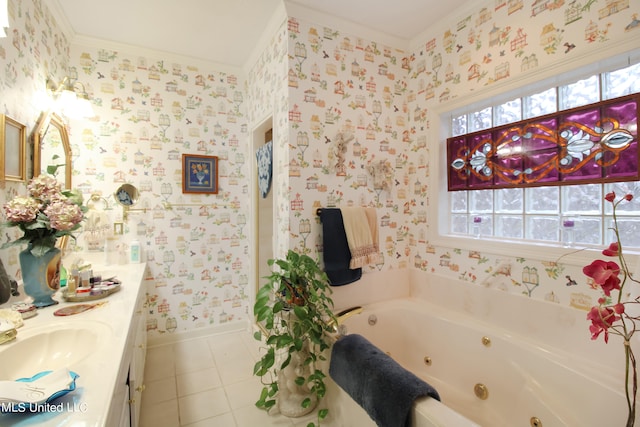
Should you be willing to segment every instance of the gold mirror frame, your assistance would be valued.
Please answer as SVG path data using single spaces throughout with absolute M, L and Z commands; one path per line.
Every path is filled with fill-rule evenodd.
M 131 184 L 125 183 L 120 186 L 114 193 L 114 198 L 119 204 L 123 206 L 130 207 L 136 204 L 139 198 L 139 191 L 135 186 Z
M 140 195 L 139 190 L 133 185 L 128 183 L 124 183 L 114 192 L 113 196 L 117 203 L 121 205 L 123 210 L 123 221 L 127 222 L 129 211 L 142 211 L 146 212 L 145 208 L 140 209 L 132 207 L 138 202 Z
M 34 147 L 33 148 L 33 177 L 39 176 L 43 171 L 42 166 L 42 150 L 44 146 L 43 142 L 46 141 L 47 134 L 55 130 L 59 132 L 64 158 L 57 160 L 64 163 L 64 189 L 69 190 L 72 188 L 72 153 L 67 129 L 61 117 L 51 111 L 42 113 L 33 134 Z M 63 236 L 58 241 L 57 246 L 64 252 L 68 246 L 69 236 Z
M 17 181 L 21 182 L 26 180 L 26 126 L 11 118 L 3 114 L 0 114 L 0 140 L 1 144 L 0 151 L 0 178 L 9 181 Z
M 65 124 L 61 117 L 54 113 L 50 112 L 44 112 L 41 116 L 35 129 L 34 134 L 34 148 L 33 155 L 34 163 L 33 176 L 35 177 L 41 174 L 43 170 L 42 157 L 43 141 L 46 141 L 47 135 L 52 128 L 58 131 L 60 136 L 64 157 L 60 162 L 64 162 L 64 189 L 72 189 L 72 153 L 68 133 Z

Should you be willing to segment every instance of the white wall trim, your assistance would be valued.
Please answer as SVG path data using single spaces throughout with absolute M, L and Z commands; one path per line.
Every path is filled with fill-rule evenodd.
M 284 25 L 286 25 L 287 17 L 286 11 L 283 4 L 281 2 L 270 18 L 268 23 L 264 31 L 256 42 L 256 45 L 242 67 L 245 74 L 248 75 L 258 59 L 268 47 L 273 37 L 280 29 Z
M 147 346 L 149 348 L 181 342 L 189 340 L 218 335 L 242 331 L 250 331 L 250 326 L 249 321 L 245 319 L 217 325 L 181 332 L 158 334 L 149 334 Z
M 52 0 L 51 2 L 46 4 L 49 10 L 55 19 L 60 29 L 67 37 L 71 45 L 76 34 L 67 17 L 64 13 L 62 8 L 58 0 Z
M 488 5 L 489 2 L 485 0 L 480 1 L 476 0 L 468 0 L 465 4 L 449 14 L 438 19 L 438 23 L 426 29 L 410 40 L 409 44 L 410 52 L 415 53 L 420 50 L 421 50 L 427 41 L 434 38 L 441 37 L 444 32 L 451 29 L 454 22 L 457 22 L 468 16 L 478 13 L 484 3 Z
M 374 41 L 380 43 L 408 52 L 409 47 L 409 40 L 405 39 L 378 31 L 354 22 L 331 15 L 297 4 L 289 2 L 285 2 L 287 16 L 305 20 L 316 25 L 322 25 L 334 29 L 338 29 L 353 36 Z
M 149 59 L 158 59 L 166 64 L 177 63 L 191 66 L 195 66 L 204 70 L 210 70 L 220 72 L 225 72 L 231 74 L 235 74 L 244 81 L 244 74 L 242 68 L 226 64 L 209 61 L 199 58 L 176 54 L 171 52 L 164 51 L 147 48 L 129 44 L 112 41 L 80 35 L 74 35 L 70 41 L 71 46 L 92 48 L 96 50 L 105 49 L 148 58 Z M 238 86 L 243 87 L 243 83 L 238 82 Z

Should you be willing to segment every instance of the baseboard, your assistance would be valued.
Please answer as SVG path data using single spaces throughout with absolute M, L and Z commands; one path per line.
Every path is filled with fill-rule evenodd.
M 211 326 L 183 332 L 165 333 L 158 335 L 148 337 L 147 346 L 149 348 L 165 345 L 188 340 L 217 335 L 241 331 L 250 331 L 250 326 L 247 320 L 240 320 L 226 323 L 219 325 Z

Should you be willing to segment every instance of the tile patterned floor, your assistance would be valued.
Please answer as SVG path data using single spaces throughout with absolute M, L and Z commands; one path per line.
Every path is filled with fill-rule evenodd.
M 143 394 L 140 423 L 141 427 L 243 427 L 284 426 L 303 427 L 317 418 L 312 414 L 295 420 L 279 415 L 270 415 L 256 408 L 254 404 L 260 393 L 261 385 L 259 379 L 252 375 L 254 363 L 258 360 L 259 344 L 248 331 L 241 331 L 148 348 L 145 370 L 145 390 Z M 329 425 L 323 421 L 322 426 Z

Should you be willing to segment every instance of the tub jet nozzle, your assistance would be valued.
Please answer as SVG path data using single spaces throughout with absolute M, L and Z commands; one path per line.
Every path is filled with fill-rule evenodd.
M 376 325 L 377 321 L 378 320 L 376 315 L 373 314 L 368 317 L 368 323 L 371 327 L 372 326 Z
M 477 397 L 482 400 L 486 400 L 487 399 L 489 394 L 488 389 L 484 384 L 478 383 L 474 386 L 474 392 Z

